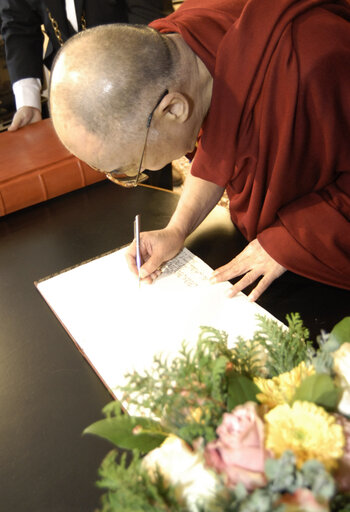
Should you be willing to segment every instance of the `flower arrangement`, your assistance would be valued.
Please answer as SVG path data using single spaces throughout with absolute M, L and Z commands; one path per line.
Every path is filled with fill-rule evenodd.
M 131 417 L 123 411 L 119 402 L 115 401 L 104 408 L 105 418 L 89 426 L 84 432 L 107 438 L 120 449 L 110 451 L 100 466 L 98 486 L 105 490 L 101 500 L 101 512 L 155 511 L 190 512 L 350 511 L 350 317 L 343 319 L 329 334 L 321 333 L 314 347 L 298 314 L 287 316 L 288 330 L 273 320 L 259 317 L 259 328 L 250 341 L 239 338 L 234 348 L 227 348 L 227 333 L 208 327 L 202 327 L 196 348 L 191 350 L 184 343 L 178 357 L 169 361 L 157 355 L 151 370 L 127 375 L 127 384 L 120 389 L 121 402 L 138 408 L 144 414 Z

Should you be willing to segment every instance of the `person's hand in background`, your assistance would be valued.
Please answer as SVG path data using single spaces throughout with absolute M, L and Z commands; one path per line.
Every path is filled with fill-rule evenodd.
M 24 106 L 18 109 L 13 118 L 11 124 L 8 129 L 10 131 L 15 131 L 20 128 L 32 123 L 38 122 L 42 119 L 41 112 L 37 108 L 28 106 Z

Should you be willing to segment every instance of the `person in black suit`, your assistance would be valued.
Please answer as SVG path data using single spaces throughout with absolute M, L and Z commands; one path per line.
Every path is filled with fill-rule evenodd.
M 43 80 L 43 63 L 50 70 L 54 58 L 58 50 L 66 40 L 77 32 L 93 26 L 117 22 L 122 23 L 147 24 L 153 20 L 169 14 L 173 9 L 171 0 L 15 0 L 0 0 L 1 33 L 5 43 L 6 61 L 15 97 L 17 110 L 10 125 L 9 130 L 14 131 L 28 124 L 38 121 L 42 118 L 41 107 L 41 92 Z M 171 167 L 168 166 L 157 173 L 152 173 L 149 183 L 163 188 L 172 188 L 172 178 Z M 48 37 L 48 44 L 43 58 L 43 39 L 42 24 Z

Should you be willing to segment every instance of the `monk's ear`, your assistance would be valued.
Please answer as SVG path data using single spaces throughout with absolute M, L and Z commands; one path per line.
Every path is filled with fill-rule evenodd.
M 181 93 L 177 92 L 169 92 L 163 99 L 157 108 L 155 112 L 155 116 L 160 120 L 174 121 L 180 123 L 184 123 L 189 118 L 190 114 L 190 104 L 188 98 Z

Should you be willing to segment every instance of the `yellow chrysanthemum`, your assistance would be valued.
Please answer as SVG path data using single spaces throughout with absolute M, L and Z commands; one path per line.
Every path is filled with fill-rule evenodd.
M 279 458 L 285 450 L 291 450 L 295 454 L 298 467 L 301 467 L 306 460 L 313 459 L 318 460 L 324 464 L 328 471 L 337 467 L 337 461 L 343 454 L 345 443 L 345 439 L 342 427 L 335 422 L 335 418 L 320 407 L 310 402 L 295 401 L 292 406 L 285 404 L 277 406 L 265 415 L 266 427 L 266 448 L 272 451 L 275 456 Z
M 307 367 L 305 363 L 301 362 L 299 365 L 290 371 L 279 375 L 270 379 L 266 379 L 258 377 L 254 379 L 254 383 L 258 386 L 262 393 L 257 394 L 257 398 L 261 403 L 266 404 L 270 409 L 278 405 L 286 403 L 290 403 L 295 393 L 296 389 L 305 378 L 315 373 L 314 367 L 312 366 Z

